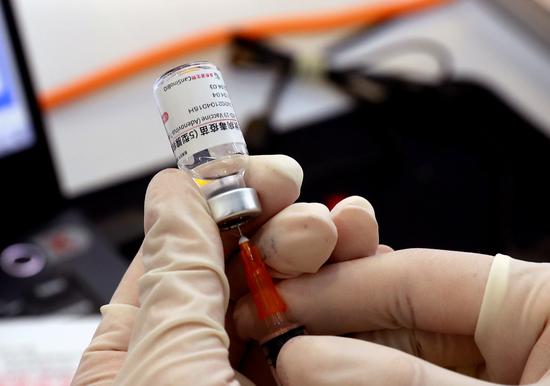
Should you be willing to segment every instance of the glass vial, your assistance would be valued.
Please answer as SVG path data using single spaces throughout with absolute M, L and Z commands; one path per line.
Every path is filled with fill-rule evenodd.
M 213 218 L 221 229 L 231 229 L 260 213 L 261 209 L 256 191 L 251 188 L 247 188 L 244 182 L 244 174 L 248 157 L 247 147 L 221 73 L 214 64 L 206 62 L 195 62 L 179 66 L 168 71 L 154 82 L 154 96 L 179 169 L 190 173 L 200 187 L 208 202 Z

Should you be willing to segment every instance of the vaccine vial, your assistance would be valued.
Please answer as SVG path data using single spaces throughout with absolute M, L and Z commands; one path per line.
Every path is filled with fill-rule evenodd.
M 246 144 L 221 73 L 216 66 L 208 62 L 194 62 L 176 67 L 163 74 L 154 83 L 154 96 L 179 169 L 190 173 L 205 195 L 213 218 L 222 230 L 234 228 L 260 213 L 261 209 L 257 194 L 254 189 L 245 186 L 244 177 L 248 156 Z

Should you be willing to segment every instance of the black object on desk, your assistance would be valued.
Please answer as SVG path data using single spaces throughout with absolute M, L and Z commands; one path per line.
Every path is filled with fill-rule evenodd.
M 252 149 L 256 152 L 284 153 L 296 159 L 305 169 L 301 200 L 331 203 L 341 197 L 357 194 L 368 198 L 374 206 L 380 226 L 381 241 L 395 248 L 426 247 L 489 253 L 505 252 L 528 260 L 550 260 L 550 186 L 547 181 L 550 168 L 550 139 L 487 88 L 470 81 L 446 81 L 435 84 L 423 84 L 390 77 L 371 77 L 370 81 L 376 82 L 385 89 L 386 97 L 378 103 L 363 101 L 350 111 L 322 121 L 294 128 L 281 135 L 270 129 L 263 148 Z
M 296 73 L 293 55 L 272 46 L 266 41 L 237 37 L 233 46 L 233 63 L 242 68 L 271 68 L 277 75 L 263 113 L 248 123 L 246 134 L 251 154 L 282 153 L 294 157 L 305 170 L 300 200 L 325 202 L 329 207 L 348 195 L 362 195 L 374 204 L 380 226 L 381 241 L 397 249 L 412 247 L 437 248 L 494 254 L 500 252 L 528 260 L 550 261 L 550 185 L 547 180 L 550 163 L 550 138 L 480 82 L 453 78 L 452 54 L 438 42 L 424 39 L 408 39 L 381 47 L 371 54 L 380 62 L 407 52 L 420 52 L 432 58 L 439 69 L 437 78 L 427 81 L 409 80 L 403 76 L 381 75 L 375 64 L 359 63 L 347 68 L 332 68 L 330 58 L 348 47 L 375 35 L 392 23 L 382 22 L 362 29 L 328 48 L 323 65 L 325 79 L 356 102 L 350 110 L 326 119 L 281 131 L 273 127 L 272 118 L 279 101 L 284 97 L 285 86 Z
M 127 265 L 110 244 L 94 228 L 92 224 L 76 211 L 66 211 L 27 236 L 5 247 L 0 255 L 0 316 L 12 316 L 58 314 L 88 314 L 97 312 L 101 305 L 108 303 Z

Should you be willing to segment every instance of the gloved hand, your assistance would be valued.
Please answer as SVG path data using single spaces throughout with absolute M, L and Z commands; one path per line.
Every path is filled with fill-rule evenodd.
M 361 385 L 489 385 L 487 381 L 506 384 L 531 383 L 550 386 L 550 268 L 548 264 L 524 262 L 500 255 L 496 257 L 468 253 L 421 249 L 409 249 L 326 266 L 319 273 L 283 281 L 278 286 L 296 320 L 303 322 L 312 334 L 346 335 L 346 337 L 304 336 L 292 339 L 283 348 L 278 358 L 277 370 L 284 386 Z M 259 336 L 261 329 L 252 313 L 250 298 L 245 297 L 238 303 L 235 313 L 238 331 L 244 336 Z M 469 377 L 447 369 L 457 370 L 473 376 Z
M 265 363 L 262 357 L 247 352 L 247 346 L 233 334 L 232 319 L 226 317 L 226 310 L 231 303 L 229 287 L 236 298 L 247 292 L 237 258 L 231 256 L 237 247 L 238 232 L 220 234 L 208 211 L 207 204 L 192 179 L 182 172 L 173 169 L 160 172 L 149 185 L 145 201 L 145 237 L 141 248 L 122 280 L 109 305 L 101 307 L 102 320 L 89 346 L 84 353 L 72 385 L 98 385 L 248 385 L 252 383 L 232 369 L 238 364 L 255 380 L 262 375 L 247 370 L 250 363 Z M 247 185 L 258 190 L 264 213 L 243 229 L 263 252 L 274 273 L 282 277 L 291 277 L 306 272 L 316 272 L 331 255 L 336 260 L 348 255 L 350 250 L 357 256 L 375 253 L 378 243 L 377 225 L 370 206 L 364 199 L 352 198 L 331 213 L 325 206 L 318 204 L 292 204 L 299 195 L 302 173 L 296 162 L 284 156 L 251 157 L 245 177 Z M 344 244 L 339 240 L 355 240 L 361 234 L 370 234 L 369 242 Z M 227 257 L 228 279 L 224 273 L 224 261 Z

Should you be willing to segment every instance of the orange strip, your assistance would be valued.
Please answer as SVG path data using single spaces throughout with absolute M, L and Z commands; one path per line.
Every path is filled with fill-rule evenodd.
M 418 0 L 402 1 L 387 1 L 383 3 L 365 6 L 357 7 L 342 11 L 337 10 L 315 15 L 305 15 L 287 17 L 248 23 L 239 29 L 239 33 L 252 38 L 263 38 L 270 37 L 284 33 L 293 33 L 314 32 L 323 30 L 356 25 L 382 20 L 437 5 L 447 2 L 443 0 Z
M 147 52 L 134 56 L 93 73 L 84 76 L 69 83 L 45 92 L 39 96 L 39 103 L 42 109 L 46 110 L 50 110 L 73 101 L 104 87 L 108 86 L 142 71 L 148 68 L 159 64 L 184 54 L 192 52 L 229 41 L 231 35 L 228 30 L 217 30 L 181 39 Z
M 287 33 L 296 33 L 313 32 L 347 26 L 370 23 L 376 21 L 387 19 L 403 14 L 445 3 L 449 0 L 412 0 L 405 2 L 401 1 L 358 7 L 343 11 L 328 12 L 321 14 L 284 17 L 247 23 L 240 26 L 212 30 L 180 39 L 146 52 L 138 54 L 120 62 L 84 76 L 69 83 L 47 91 L 38 96 L 40 105 L 44 110 L 50 110 L 78 99 L 102 88 L 111 85 L 146 69 L 176 58 L 204 49 L 229 42 L 232 36 L 239 34 L 255 38 L 265 38 Z

